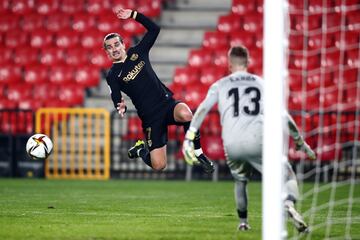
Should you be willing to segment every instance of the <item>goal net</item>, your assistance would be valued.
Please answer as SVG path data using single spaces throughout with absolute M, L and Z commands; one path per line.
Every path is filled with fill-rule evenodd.
M 288 156 L 297 174 L 302 195 L 297 207 L 310 227 L 310 232 L 305 235 L 299 235 L 295 229 L 288 228 L 288 239 L 360 239 L 360 165 L 360 79 L 359 75 L 360 59 L 359 44 L 360 22 L 360 0 L 288 0 L 288 38 L 287 61 L 288 66 L 287 89 L 288 110 L 293 117 L 306 141 L 317 153 L 317 157 L 315 161 L 308 160 L 304 154 L 295 151 L 293 142 L 289 141 L 289 149 Z

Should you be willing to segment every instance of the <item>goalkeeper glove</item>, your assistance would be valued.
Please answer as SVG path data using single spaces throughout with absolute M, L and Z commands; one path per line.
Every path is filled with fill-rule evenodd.
M 316 159 L 316 155 L 315 153 L 310 147 L 303 139 L 300 135 L 297 139 L 294 139 L 294 140 L 296 147 L 295 149 L 304 151 L 310 160 L 314 160 Z
M 197 164 L 199 163 L 195 155 L 194 145 L 193 141 L 195 137 L 196 134 L 197 133 L 192 130 L 189 129 L 186 133 L 182 148 L 182 152 L 184 156 L 186 163 L 190 165 Z

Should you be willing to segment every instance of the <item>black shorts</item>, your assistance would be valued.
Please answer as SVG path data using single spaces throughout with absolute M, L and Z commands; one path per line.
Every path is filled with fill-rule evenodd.
M 172 99 L 165 104 L 161 111 L 157 112 L 156 116 L 153 120 L 148 123 L 143 123 L 143 130 L 149 151 L 154 150 L 152 149 L 160 148 L 167 144 L 168 138 L 168 125 L 183 125 L 183 123 L 176 122 L 174 118 L 174 107 L 181 102 L 176 100 Z

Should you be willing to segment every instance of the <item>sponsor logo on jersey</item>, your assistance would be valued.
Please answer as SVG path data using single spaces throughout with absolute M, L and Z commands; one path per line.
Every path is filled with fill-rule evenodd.
M 123 79 L 123 81 L 128 82 L 135 79 L 136 76 L 138 75 L 145 65 L 145 62 L 143 61 L 141 61 L 137 64 L 136 64 L 132 70 L 128 72 L 128 73 Z
M 139 54 L 133 53 L 130 58 L 131 61 L 134 61 L 138 59 L 138 55 Z

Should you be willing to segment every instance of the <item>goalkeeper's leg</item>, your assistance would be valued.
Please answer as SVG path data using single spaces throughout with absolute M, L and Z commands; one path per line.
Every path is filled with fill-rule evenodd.
M 249 226 L 247 215 L 248 215 L 247 208 L 248 204 L 247 191 L 247 180 L 235 180 L 235 189 L 234 187 L 235 198 L 237 211 L 240 222 L 238 228 L 238 230 L 243 231 L 249 230 L 250 228 L 250 224 Z

